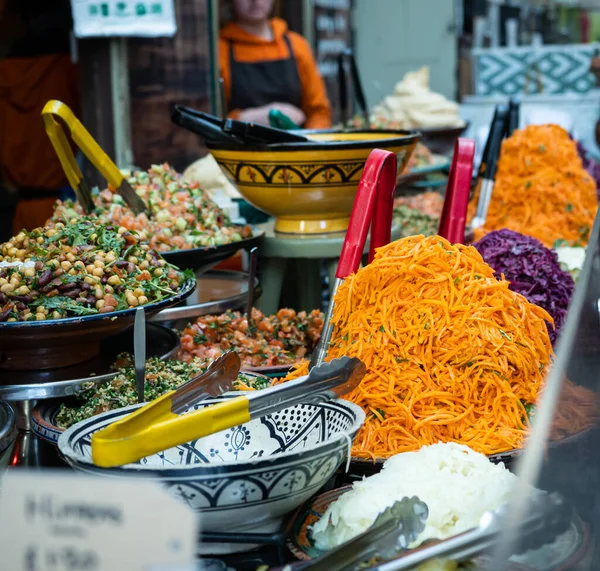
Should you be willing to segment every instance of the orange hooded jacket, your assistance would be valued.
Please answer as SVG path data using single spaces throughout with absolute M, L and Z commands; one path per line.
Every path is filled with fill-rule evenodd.
M 58 99 L 77 110 L 79 99 L 77 70 L 68 54 L 53 54 L 28 58 L 8 58 L 0 60 L 0 179 L 18 188 L 56 191 L 68 183 L 59 161 L 44 129 L 41 117 L 42 106 L 50 99 Z M 56 198 L 50 197 L 19 202 L 14 217 L 13 232 L 17 234 L 22 228 L 31 229 L 43 225 L 51 215 Z
M 303 37 L 293 32 L 288 30 L 287 23 L 283 20 L 275 18 L 271 20 L 273 39 L 269 41 L 248 33 L 235 23 L 231 22 L 225 25 L 220 34 L 219 49 L 219 56 L 221 75 L 224 81 L 226 100 L 231 101 L 231 74 L 229 56 L 229 44 L 233 43 L 233 54 L 236 61 L 248 63 L 281 59 L 289 57 L 287 46 L 284 39 L 284 34 L 288 35 L 295 57 L 302 88 L 302 110 L 306 117 L 304 128 L 311 129 L 322 129 L 331 127 L 331 109 L 323 81 L 319 73 L 309 45 Z M 241 110 L 237 109 L 229 111 L 229 117 L 236 119 Z

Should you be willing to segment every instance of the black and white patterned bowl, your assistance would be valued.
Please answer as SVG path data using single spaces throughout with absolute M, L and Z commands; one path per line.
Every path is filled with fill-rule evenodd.
M 270 531 L 280 523 L 282 517 L 296 508 L 319 490 L 333 474 L 350 451 L 351 444 L 365 419 L 365 413 L 358 405 L 342 400 L 316 404 L 301 404 L 250 422 L 145 458 L 138 463 L 107 469 L 96 467 L 91 460 L 91 437 L 93 433 L 122 418 L 140 406 L 136 405 L 101 414 L 76 424 L 60 435 L 58 445 L 60 452 L 74 469 L 84 472 L 113 477 L 133 478 L 137 477 L 154 478 L 173 495 L 201 514 L 201 526 L 204 532 L 253 532 Z M 201 402 L 197 408 L 220 402 L 230 397 L 222 397 Z

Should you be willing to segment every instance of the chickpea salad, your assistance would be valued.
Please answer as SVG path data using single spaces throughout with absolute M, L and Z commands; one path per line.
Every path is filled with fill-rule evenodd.
M 159 252 L 218 246 L 237 242 L 252 237 L 252 227 L 233 225 L 228 216 L 210 199 L 208 194 L 200 188 L 197 182 L 185 182 L 179 174 L 167 164 L 153 166 L 147 171 L 136 171 L 127 180 L 146 204 L 150 212 L 150 218 L 144 213 L 136 215 L 126 204 L 120 194 L 113 188 L 93 192 L 93 198 L 96 206 L 95 214 L 101 221 L 119 225 L 131 231 L 136 230 L 142 239 L 147 239 L 153 249 Z M 80 204 L 70 201 L 62 202 L 58 201 L 52 220 L 85 216 Z
M 90 383 L 89 387 L 70 402 L 61 404 L 60 408 L 55 421 L 58 427 L 65 429 L 76 423 L 101 413 L 138 403 L 135 376 L 135 370 L 131 365 L 119 368 L 118 374 L 110 381 L 100 384 Z M 144 401 L 149 402 L 187 382 L 205 370 L 213 360 L 195 358 L 188 363 L 172 360 L 161 360 L 157 358 L 151 358 L 146 363 L 145 378 Z M 270 386 L 270 379 L 246 374 L 240 372 L 232 390 L 260 390 Z M 129 359 L 120 357 L 121 364 L 127 363 Z
M 182 333 L 179 359 L 188 362 L 195 358 L 214 359 L 232 349 L 238 353 L 243 367 L 264 367 L 280 365 L 293 365 L 312 352 L 320 339 L 324 318 L 322 312 L 315 310 L 308 314 L 304 312 L 297 313 L 291 309 L 282 309 L 275 315 L 267 316 L 254 307 L 250 326 L 244 313 L 229 311 L 219 315 L 200 316 L 194 323 L 187 326 Z
M 104 224 L 92 219 L 71 219 L 28 232 L 23 231 L 0 246 L 0 322 L 33 321 L 86 316 L 129 309 L 160 301 L 175 295 L 189 279 L 194 279 L 192 275 L 181 271 L 169 264 L 135 233 L 123 227 Z

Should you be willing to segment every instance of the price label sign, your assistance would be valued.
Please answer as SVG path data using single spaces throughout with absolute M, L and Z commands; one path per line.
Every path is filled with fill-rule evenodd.
M 0 569 L 8 571 L 145 571 L 158 568 L 193 569 L 198 537 L 198 517 L 187 506 L 173 498 L 163 489 L 150 480 L 128 480 L 116 478 L 101 478 L 61 472 L 16 470 L 8 473 L 3 477 L 0 495 Z
M 174 0 L 71 0 L 75 36 L 79 38 L 97 37 L 171 37 L 175 35 L 177 29 L 176 24 L 174 4 Z

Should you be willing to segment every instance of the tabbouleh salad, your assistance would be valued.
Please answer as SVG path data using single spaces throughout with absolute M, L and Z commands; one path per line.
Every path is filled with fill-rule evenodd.
M 90 387 L 68 403 L 62 403 L 56 419 L 56 426 L 65 429 L 76 423 L 101 413 L 138 403 L 135 378 L 135 371 L 128 358 L 120 356 L 118 362 L 124 366 L 120 367 L 118 375 L 110 381 L 100 384 L 90 383 Z M 144 401 L 148 402 L 157 398 L 167 392 L 175 389 L 203 371 L 209 366 L 212 360 L 194 359 L 188 363 L 172 360 L 162 361 L 157 357 L 149 359 L 146 363 Z M 270 386 L 270 380 L 265 377 L 257 377 L 240 373 L 234 385 L 234 390 L 258 390 Z

